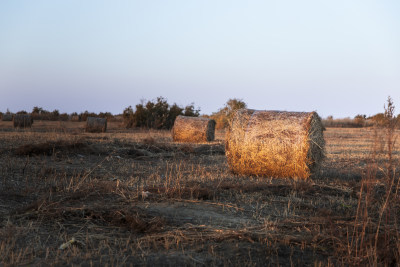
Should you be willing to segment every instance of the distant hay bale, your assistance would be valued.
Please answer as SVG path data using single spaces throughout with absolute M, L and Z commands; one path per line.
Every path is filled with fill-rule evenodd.
M 13 114 L 3 114 L 2 117 L 2 121 L 12 121 L 13 119 Z
M 103 118 L 91 117 L 87 117 L 86 126 L 85 131 L 88 132 L 95 133 L 106 132 L 107 126 L 107 119 Z
M 70 120 L 74 122 L 79 122 L 80 120 L 80 116 L 78 115 L 74 115 L 70 117 Z
M 13 122 L 14 128 L 24 128 L 31 127 L 33 123 L 33 119 L 31 115 L 27 114 L 15 114 L 13 117 Z
M 273 111 L 262 111 L 246 109 L 240 109 L 235 113 L 226 137 L 225 149 L 228 163 L 230 170 L 238 174 L 274 177 L 308 178 L 313 170 L 319 166 L 324 157 L 324 152 L 325 142 L 323 136 L 323 132 L 324 128 L 322 124 L 321 119 L 316 112 L 295 112 Z
M 204 142 L 213 141 L 215 137 L 215 122 L 214 120 L 202 117 L 197 117 L 181 116 L 181 115 L 176 118 L 172 131 L 172 137 L 175 142 Z

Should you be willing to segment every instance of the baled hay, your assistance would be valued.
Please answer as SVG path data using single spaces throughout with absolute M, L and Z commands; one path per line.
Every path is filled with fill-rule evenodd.
M 215 121 L 207 118 L 201 117 L 195 117 L 181 116 L 181 115 L 176 118 L 172 131 L 172 136 L 174 141 L 179 142 L 202 142 L 213 141 L 215 137 Z
M 33 123 L 33 119 L 31 115 L 27 114 L 15 114 L 13 118 L 13 124 L 15 128 L 17 127 L 22 128 L 31 127 Z
M 13 115 L 11 114 L 3 114 L 2 117 L 2 121 L 12 121 L 13 119 Z
M 312 171 L 316 169 L 324 158 L 324 152 L 325 142 L 323 136 L 323 132 L 324 128 L 320 118 L 316 112 L 294 112 L 272 111 L 259 111 L 247 109 L 240 109 L 235 113 L 226 137 L 226 154 L 229 167 L 233 172 L 240 174 L 274 177 L 308 178 Z
M 103 118 L 91 117 L 87 117 L 87 119 L 85 131 L 88 132 L 95 133 L 106 132 L 107 126 L 107 119 Z
M 73 117 L 72 115 L 70 120 L 74 122 L 76 122 L 80 121 L 80 117 L 78 115 L 74 115 Z

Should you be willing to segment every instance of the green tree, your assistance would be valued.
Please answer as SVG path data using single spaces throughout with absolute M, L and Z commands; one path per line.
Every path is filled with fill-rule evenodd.
M 199 116 L 200 110 L 195 108 L 193 103 L 183 108 L 179 106 L 175 103 L 172 105 L 168 104 L 167 100 L 163 97 L 159 97 L 155 100 L 151 101 L 143 101 L 135 106 L 135 112 L 130 106 L 124 110 L 123 114 L 125 126 L 128 128 L 133 127 L 142 127 L 158 129 L 171 129 L 177 116 L 181 115 L 192 116 Z
M 53 120 L 58 120 L 60 115 L 60 114 L 59 110 L 56 109 L 51 112 L 51 116 Z
M 166 125 L 168 129 L 172 128 L 175 121 L 176 117 L 183 114 L 183 111 L 184 109 L 176 104 L 175 102 L 169 109 L 168 116 L 167 120 Z
M 133 110 L 132 106 L 128 106 L 130 107 L 125 108 L 122 115 L 123 116 L 124 124 L 126 128 L 130 128 L 133 127 L 134 121 L 134 116 L 135 114 Z
M 148 126 L 149 128 L 162 129 L 167 129 L 168 127 L 166 123 L 167 121 L 169 110 L 169 105 L 167 102 L 167 100 L 162 97 L 158 97 L 156 103 L 152 103 L 152 109 L 149 109 L 151 121 L 149 121 Z
M 186 106 L 183 111 L 183 114 L 181 114 L 185 116 L 198 117 L 200 114 L 200 109 L 195 109 L 194 104 L 195 103 L 191 103 L 191 104 Z
M 43 112 L 43 108 L 36 106 L 32 109 L 32 112 L 30 113 L 35 114 L 41 114 Z
M 213 113 L 210 117 L 216 121 L 216 129 L 220 129 L 228 127 L 236 110 L 244 108 L 247 108 L 247 105 L 243 100 L 234 98 L 233 99 L 229 99 L 226 103 L 223 108 L 219 109 L 218 112 Z

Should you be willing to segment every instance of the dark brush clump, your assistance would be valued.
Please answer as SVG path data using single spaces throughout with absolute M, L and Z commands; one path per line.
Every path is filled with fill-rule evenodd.
M 34 144 L 29 144 L 23 145 L 15 149 L 14 154 L 18 156 L 46 155 L 50 156 L 58 152 L 69 152 L 77 150 L 81 150 L 87 148 L 87 144 L 83 142 L 70 142 L 62 140 L 57 141 L 50 141 L 42 143 Z

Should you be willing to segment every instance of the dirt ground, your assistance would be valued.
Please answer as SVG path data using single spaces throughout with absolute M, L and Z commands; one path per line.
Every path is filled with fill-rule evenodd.
M 11 122 L 0 122 L 0 266 L 34 265 L 77 266 L 299 266 L 397 265 L 400 246 L 397 224 L 399 216 L 397 200 L 398 174 L 386 171 L 399 163 L 399 149 L 395 148 L 391 165 L 387 165 L 386 135 L 371 128 L 329 128 L 325 131 L 326 147 L 326 158 L 320 169 L 307 180 L 277 179 L 236 175 L 229 172 L 224 153 L 224 132 L 217 132 L 215 141 L 201 144 L 173 143 L 169 131 L 137 130 L 125 129 L 115 122 L 109 123 L 107 133 L 85 133 L 83 122 L 55 122 L 35 121 L 31 129 L 14 129 Z

